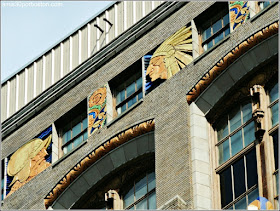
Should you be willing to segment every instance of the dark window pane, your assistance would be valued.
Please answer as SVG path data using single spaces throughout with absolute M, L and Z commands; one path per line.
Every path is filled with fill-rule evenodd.
M 269 96 L 270 94 L 270 102 L 271 102 L 275 101 L 278 97 L 278 84 L 279 83 L 275 84 L 273 88 L 271 90 Z
M 240 129 L 238 132 L 234 134 L 231 138 L 231 146 L 232 156 L 233 156 L 237 153 L 242 149 L 243 149 L 242 133 L 242 132 Z
M 244 197 L 236 203 L 235 204 L 235 209 L 241 209 L 246 210 L 247 207 L 246 196 Z
M 232 167 L 228 167 L 227 169 L 223 171 L 220 175 L 220 186 L 221 192 L 220 190 L 221 196 L 221 202 L 223 208 L 225 206 L 233 200 L 232 185 L 231 168 Z
M 240 126 L 241 126 L 241 113 L 239 107 L 235 108 L 232 111 L 229 116 L 230 122 L 230 132 L 232 132 Z
M 277 132 L 273 134 L 273 138 L 274 152 L 275 167 L 275 171 L 276 170 L 279 168 L 278 163 L 278 146 L 279 148 L 278 141 L 278 129 Z
M 88 131 L 86 130 L 83 135 L 83 140 L 87 140 L 88 138 Z
M 230 33 L 230 29 L 228 28 L 227 28 L 224 33 L 225 33 L 225 37 Z
M 62 140 L 63 138 L 63 144 L 69 142 L 67 141 L 71 140 L 71 130 L 70 130 L 65 133 L 64 134 Z
M 156 193 L 155 192 L 150 195 L 149 196 L 148 201 L 149 199 L 148 206 L 149 204 L 149 209 L 156 209 Z
M 207 50 L 211 48 L 213 45 L 213 40 L 211 40 L 207 45 Z
M 244 162 L 244 158 L 241 159 L 237 161 L 237 162 L 233 164 L 233 170 L 234 184 L 235 198 L 239 197 L 240 195 L 246 191 L 245 184 L 245 175 Z
M 279 123 L 278 114 L 279 106 L 278 108 L 278 103 L 274 105 L 274 107 L 273 105 L 271 109 L 272 121 L 272 126 L 274 126 Z
M 143 98 L 143 93 L 142 92 L 138 94 L 138 101 Z
M 252 122 L 245 127 L 244 126 L 243 132 L 244 130 L 244 138 L 245 146 L 249 145 L 249 144 L 255 140 L 255 136 L 254 131 L 255 133 L 254 121 L 252 121 Z
M 223 33 L 219 34 L 218 36 L 216 36 L 214 40 L 215 44 L 216 44 L 221 40 L 223 39 Z
M 204 31 L 202 37 L 203 37 L 203 41 L 204 41 L 211 36 L 211 27 L 210 27 Z
M 142 77 L 139 77 L 141 78 L 137 79 L 136 83 L 137 85 L 137 90 L 141 88 L 142 86 Z
M 124 104 L 121 108 L 121 113 L 125 111 L 126 109 L 126 104 Z
M 155 180 L 155 172 L 153 172 L 149 174 L 148 177 L 148 191 L 150 191 L 154 188 L 155 188 L 156 185 Z
M 279 172 L 277 172 L 276 176 L 275 174 L 276 180 L 276 194 L 279 195 Z
M 79 123 L 73 127 L 72 132 L 72 139 L 74 137 L 81 132 L 81 123 Z
M 229 134 L 228 127 L 228 123 L 227 118 L 225 118 L 219 122 L 217 128 L 218 141 L 219 141 L 225 137 Z
M 118 104 L 124 100 L 125 98 L 125 90 L 123 90 L 117 94 L 117 104 Z
M 220 145 L 219 145 L 218 149 L 219 147 L 219 164 L 221 164 L 228 160 L 230 157 L 229 142 L 228 138 L 226 141 L 225 141 Z
M 248 189 L 252 187 L 253 185 L 258 184 L 257 171 L 256 154 L 255 149 L 251 151 L 246 155 L 246 161 L 247 175 L 247 179 Z
M 137 102 L 136 96 L 134 97 L 130 100 L 128 102 L 128 108 L 129 108 L 134 104 Z
M 222 22 L 223 21 L 219 20 L 217 22 L 213 24 L 213 34 L 214 34 L 222 28 Z
M 126 208 L 127 207 L 134 202 L 134 187 L 132 187 L 128 193 L 124 196 L 124 207 Z
M 223 27 L 224 26 L 229 23 L 229 14 L 227 13 L 223 18 L 223 25 L 224 23 Z
M 86 121 L 88 121 L 87 117 L 83 120 L 82 125 L 83 123 L 83 130 L 88 127 L 88 122 Z
M 252 118 L 252 106 L 250 102 L 249 104 L 242 106 L 243 123 L 243 124 L 247 122 L 248 120 Z
M 83 138 L 83 136 L 82 135 L 78 137 L 74 140 L 74 148 L 77 147 L 81 142 L 82 144 Z
M 67 153 L 71 151 L 72 149 L 72 141 L 71 143 L 67 145 Z
M 128 86 L 126 90 L 127 90 L 127 97 L 128 97 L 135 92 L 135 82 L 134 82 Z
M 143 196 L 147 193 L 147 179 L 145 176 L 144 178 L 140 180 L 140 181 L 135 184 L 135 196 L 136 200 L 137 200 Z

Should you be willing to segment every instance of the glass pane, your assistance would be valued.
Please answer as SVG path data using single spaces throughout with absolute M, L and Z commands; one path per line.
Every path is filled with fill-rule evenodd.
M 227 140 L 220 145 L 219 145 L 218 149 L 219 147 L 219 164 L 221 164 L 228 160 L 230 157 L 229 142 L 228 138 Z
M 230 210 L 233 210 L 233 206 L 232 206 L 226 209 Z
M 138 101 L 143 98 L 143 93 L 142 92 L 138 94 Z
M 88 127 L 88 124 L 87 119 L 88 121 L 87 116 L 83 121 L 82 124 L 83 124 L 82 128 L 83 127 L 82 131 L 83 130 Z
M 155 178 L 155 172 L 153 172 L 149 174 L 148 177 L 148 192 L 152 190 L 152 189 L 156 187 Z
M 83 135 L 83 140 L 87 140 L 88 138 L 88 131 L 85 131 Z
M 231 138 L 231 156 L 233 156 L 237 153 L 242 149 L 243 149 L 242 133 L 242 132 L 240 129 L 238 132 L 234 134 Z
M 121 105 L 121 113 L 123 113 L 126 109 L 126 105 L 125 103 L 122 107 Z
M 131 190 L 130 188 L 130 190 L 124 197 L 124 207 L 126 208 L 127 207 L 134 202 L 134 188 L 133 186 Z
M 134 97 L 130 100 L 128 102 L 128 108 L 129 108 L 137 102 L 136 96 Z
M 137 209 L 143 210 L 147 209 L 147 198 L 144 199 L 137 204 L 136 205 L 136 209 L 139 210 Z
M 217 129 L 218 133 L 217 131 L 218 138 L 218 142 L 219 141 L 225 137 L 229 134 L 228 128 L 227 119 L 225 119 L 221 120 L 218 124 Z
M 246 191 L 245 184 L 245 175 L 244 162 L 244 158 L 241 159 L 237 161 L 237 162 L 233 164 L 234 186 L 235 195 L 235 199 L 240 196 L 240 195 Z
M 269 96 L 270 94 L 270 102 L 271 102 L 275 101 L 278 97 L 278 84 L 279 83 L 275 84 L 273 88 L 271 90 Z
M 127 97 L 128 97 L 135 92 L 135 82 L 134 82 L 128 86 L 126 90 L 127 90 Z
M 223 33 L 221 33 L 217 36 L 216 36 L 214 40 L 215 44 L 216 44 L 221 40 L 223 39 Z
M 67 153 L 71 151 L 72 149 L 72 143 L 71 143 L 67 145 Z
M 83 136 L 80 136 L 74 140 L 74 148 L 78 146 L 83 140 Z
M 148 201 L 148 205 L 149 205 L 148 209 L 156 209 L 156 193 L 155 192 L 150 195 L 149 196 Z
M 63 138 L 63 144 L 69 142 L 67 141 L 71 140 L 71 131 L 72 130 L 68 131 L 65 133 L 64 134 L 62 140 Z
M 222 22 L 223 21 L 219 20 L 217 22 L 213 24 L 213 34 L 214 34 L 222 28 Z
M 137 79 L 136 83 L 137 85 L 137 90 L 141 88 L 142 86 L 142 77 L 139 77 L 141 78 Z
M 227 13 L 223 18 L 223 25 L 224 23 L 223 27 L 224 26 L 229 23 L 229 14 Z
M 236 203 L 235 204 L 235 209 L 241 209 L 246 210 L 247 207 L 246 196 L 244 197 Z
M 268 1 L 264 1 L 263 6 L 263 8 L 265 8 L 270 5 L 270 2 Z
M 247 177 L 247 181 L 248 189 L 250 188 L 256 184 L 258 184 L 257 170 L 256 155 L 255 149 L 251 151 L 246 155 L 246 159 Z
M 277 132 L 273 134 L 273 139 L 274 153 L 275 166 L 275 170 L 277 170 L 279 168 L 278 165 L 278 146 L 279 148 L 278 141 L 278 129 Z
M 232 185 L 231 168 L 232 167 L 228 167 L 227 169 L 223 171 L 220 175 L 220 186 L 221 192 L 220 190 L 221 196 L 221 202 L 223 208 L 225 206 L 233 200 Z
M 204 41 L 211 36 L 211 27 L 210 27 L 204 31 L 202 37 L 203 37 L 203 41 Z
M 81 131 L 81 123 L 79 123 L 73 127 L 72 132 L 72 137 L 74 137 L 80 133 Z
M 242 107 L 243 123 L 243 124 L 247 122 L 248 120 L 252 118 L 252 107 L 250 102 L 249 104 L 247 104 L 243 106 Z
M 231 112 L 229 116 L 230 122 L 230 132 L 232 132 L 240 126 L 241 126 L 241 113 L 239 109 L 239 108 L 240 107 L 236 108 Z
M 255 200 L 256 200 L 259 195 L 258 188 L 252 191 L 252 192 L 248 194 L 248 205 Z
M 124 100 L 125 100 L 125 90 L 120 91 L 117 95 L 117 104 L 118 104 Z
M 230 29 L 228 28 L 223 32 L 225 33 L 225 37 L 230 33 Z
M 243 132 L 244 130 L 244 137 L 245 147 L 251 143 L 255 140 L 255 136 L 254 131 L 255 133 L 254 121 L 251 122 L 251 123 L 244 127 Z
M 145 177 L 140 180 L 140 181 L 135 184 L 135 194 L 136 200 L 137 200 L 143 196 L 147 193 L 147 180 L 146 175 Z
M 211 48 L 213 45 L 213 40 L 211 40 L 207 45 L 207 50 Z
M 278 115 L 278 111 L 279 107 L 278 109 L 278 103 L 274 105 L 274 107 L 273 105 L 271 109 L 272 121 L 272 126 L 274 126 L 279 123 Z

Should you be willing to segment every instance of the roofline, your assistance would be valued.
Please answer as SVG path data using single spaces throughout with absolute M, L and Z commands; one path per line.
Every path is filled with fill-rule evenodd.
M 61 43 L 69 37 L 85 26 L 94 19 L 105 11 L 107 10 L 119 1 L 113 1 L 112 3 L 108 5 L 103 9 L 96 13 L 91 17 L 78 26 L 63 37 L 48 48 L 38 55 L 36 56 L 24 65 L 19 68 L 19 69 L 12 73 L 8 76 L 2 81 L 1 82 L 2 87 L 3 85 L 3 84 L 7 82 L 10 79 L 22 71 L 27 67 L 37 60 L 42 56 L 52 49 L 56 47 L 57 45 Z

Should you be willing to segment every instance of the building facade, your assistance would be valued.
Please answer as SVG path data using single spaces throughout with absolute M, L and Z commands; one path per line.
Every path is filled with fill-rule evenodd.
M 279 186 L 278 145 L 278 101 L 278 50 L 279 2 L 234 1 L 228 2 L 174 2 L 156 1 L 152 2 L 124 1 L 111 4 L 88 22 L 8 79 L 2 82 L 1 95 L 2 153 L 1 161 L 2 177 L 2 209 L 174 209 L 244 209 L 259 196 L 267 198 L 274 209 L 278 209 Z

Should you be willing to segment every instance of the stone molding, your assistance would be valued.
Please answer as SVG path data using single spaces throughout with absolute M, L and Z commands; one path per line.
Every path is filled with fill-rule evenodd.
M 233 49 L 225 56 L 211 68 L 208 72 L 204 74 L 200 80 L 192 87 L 190 91 L 188 91 L 186 99 L 187 99 L 188 104 L 190 104 L 195 101 L 202 92 L 211 84 L 213 80 L 219 76 L 225 69 L 240 57 L 250 49 L 273 35 L 278 33 L 279 23 L 279 21 L 277 21 L 257 32 L 253 35 L 248 38 Z
M 93 151 L 89 153 L 86 157 L 79 162 L 72 168 L 70 170 L 55 186 L 47 195 L 44 200 L 44 202 L 46 209 L 53 204 L 53 203 L 63 192 L 73 181 L 89 167 L 98 160 L 111 151 L 117 147 L 142 134 L 147 133 L 154 130 L 155 122 L 154 120 L 149 120 L 144 122 L 143 122 L 132 127 L 118 134 L 104 143 Z

